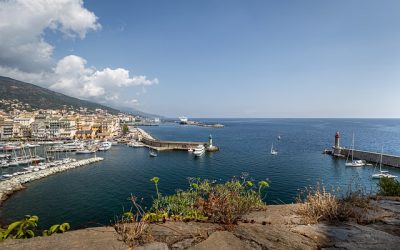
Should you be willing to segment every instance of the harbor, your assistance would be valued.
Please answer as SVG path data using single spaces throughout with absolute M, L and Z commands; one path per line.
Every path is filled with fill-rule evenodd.
M 104 160 L 104 158 L 100 157 L 93 157 L 95 158 L 90 158 L 77 161 L 74 161 L 49 168 L 29 173 L 14 176 L 6 180 L 0 182 L 0 203 L 5 200 L 8 196 L 17 191 L 24 189 L 24 184 L 61 172 L 65 171 L 90 164 Z
M 0 221 L 11 222 L 26 214 L 38 214 L 41 218 L 44 228 L 62 220 L 70 222 L 72 228 L 94 226 L 93 222 L 105 224 L 131 206 L 127 198 L 131 194 L 143 200 L 143 206 L 150 206 L 149 200 L 155 196 L 154 186 L 149 180 L 155 176 L 160 178 L 160 191 L 165 196 L 188 185 L 187 177 L 192 177 L 222 182 L 235 176 L 239 178 L 242 172 L 248 173 L 250 177 L 258 180 L 268 178 L 272 181 L 265 199 L 268 204 L 294 202 L 301 188 L 321 182 L 328 187 L 337 187 L 346 192 L 350 183 L 357 183 L 371 193 L 375 193 L 378 181 L 371 178 L 375 167 L 345 167 L 346 158 L 320 154 L 324 148 L 332 149 L 336 129 L 341 131 L 341 145 L 350 148 L 352 131 L 357 131 L 356 148 L 368 151 L 379 150 L 382 142 L 387 142 L 384 153 L 400 156 L 400 142 L 389 139 L 397 136 L 398 129 L 379 137 L 371 136 L 379 125 L 381 129 L 397 128 L 398 121 L 385 120 L 363 121 L 362 126 L 352 120 L 276 119 L 244 120 L 220 119 L 226 125 L 224 129 L 217 129 L 192 126 L 185 126 L 175 123 L 167 123 L 156 126 L 130 129 L 134 132 L 142 130 L 141 135 L 165 141 L 179 141 L 207 142 L 210 132 L 213 137 L 213 143 L 221 149 L 218 153 L 205 153 L 200 157 L 183 150 L 158 151 L 158 157 L 151 157 L 146 146 L 136 148 L 128 147 L 125 143 L 137 139 L 130 138 L 106 151 L 97 151 L 96 155 L 105 159 L 97 163 L 30 182 L 25 191 L 15 193 L 2 203 L 0 211 Z M 66 153 L 67 156 L 78 159 L 94 157 L 94 154 L 84 154 Z M 400 176 L 400 168 L 394 168 L 383 165 L 382 170 L 388 170 L 395 175 Z M 278 155 L 270 155 L 272 140 Z M 21 171 L 14 166 L 6 171 Z M 379 138 L 372 141 L 371 145 L 369 138 Z M 56 153 L 63 157 L 65 153 Z M 282 136 L 279 141 L 277 135 Z

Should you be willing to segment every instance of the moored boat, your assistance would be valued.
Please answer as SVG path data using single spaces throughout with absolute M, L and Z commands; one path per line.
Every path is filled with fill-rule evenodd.
M 201 156 L 205 153 L 205 149 L 204 145 L 199 145 L 194 149 L 193 154 L 197 157 Z

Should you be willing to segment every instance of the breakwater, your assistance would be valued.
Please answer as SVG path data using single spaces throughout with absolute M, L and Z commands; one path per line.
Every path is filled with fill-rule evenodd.
M 40 179 L 56 173 L 62 172 L 71 169 L 86 165 L 104 160 L 100 157 L 93 157 L 95 158 L 90 158 L 68 163 L 58 166 L 45 169 L 35 172 L 29 173 L 22 175 L 18 175 L 10 178 L 10 179 L 0 182 L 0 203 L 5 200 L 8 196 L 17 191 L 26 188 L 22 185 L 32 181 Z
M 358 150 L 353 150 L 353 158 L 367 161 L 368 162 L 375 163 L 379 163 L 380 159 L 381 153 Z M 400 168 L 400 156 L 391 155 L 387 154 L 382 154 L 382 164 L 388 166 Z M 341 148 L 340 151 L 340 155 L 335 155 L 341 157 L 346 158 L 350 155 L 351 158 L 351 149 L 345 148 Z
M 186 150 L 195 148 L 200 145 L 208 145 L 208 143 L 206 142 L 194 142 L 172 141 L 168 141 L 160 140 L 156 139 L 153 137 L 148 133 L 142 129 L 138 128 L 135 129 L 137 130 L 139 135 L 138 138 L 146 147 L 154 149 L 159 151 L 164 150 L 181 150 L 188 151 Z M 218 147 L 214 147 L 212 151 L 217 151 Z

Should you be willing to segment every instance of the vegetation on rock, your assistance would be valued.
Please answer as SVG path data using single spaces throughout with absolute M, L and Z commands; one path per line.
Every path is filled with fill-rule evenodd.
M 27 238 L 31 238 L 35 236 L 35 231 L 37 227 L 37 224 L 39 220 L 39 217 L 34 215 L 26 215 L 23 219 L 14 222 L 4 228 L 0 228 L 0 241 L 10 238 L 17 239 Z M 62 233 L 70 229 L 70 225 L 67 223 L 62 223 L 64 224 L 59 224 L 51 226 L 49 230 L 43 230 L 43 236 L 48 236 L 54 233 Z
M 380 179 L 378 184 L 379 190 L 379 194 L 385 196 L 400 196 L 400 182 L 395 179 L 385 177 Z
M 223 183 L 211 182 L 207 180 L 201 180 L 198 178 L 189 178 L 189 188 L 186 190 L 178 190 L 175 194 L 167 196 L 163 196 L 159 193 L 158 188 L 159 178 L 155 177 L 151 180 L 156 184 L 157 198 L 153 202 L 150 212 L 145 215 L 145 219 L 152 221 L 157 221 L 164 217 L 169 217 L 175 220 L 191 220 L 206 221 L 225 224 L 234 224 L 243 215 L 252 209 L 259 208 L 265 205 L 262 199 L 262 190 L 270 186 L 267 181 L 260 181 L 257 185 L 250 181 L 233 179 Z
M 328 190 L 323 186 L 319 184 L 315 187 L 309 187 L 305 189 L 305 198 L 298 198 L 299 208 L 297 212 L 301 215 L 303 215 L 307 223 L 317 223 L 323 221 L 331 222 L 340 221 L 347 221 L 353 219 L 357 222 L 366 222 L 365 213 L 364 213 L 370 206 L 370 197 L 366 195 L 364 190 L 358 187 L 355 191 L 350 187 L 348 192 L 343 198 L 340 194 L 339 189 L 334 189 Z

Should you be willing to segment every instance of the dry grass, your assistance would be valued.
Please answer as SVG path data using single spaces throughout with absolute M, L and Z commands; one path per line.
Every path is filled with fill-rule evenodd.
M 317 223 L 322 221 L 331 222 L 346 221 L 353 220 L 358 223 L 368 223 L 368 210 L 372 208 L 370 204 L 370 200 L 369 196 L 365 194 L 364 190 L 357 188 L 354 192 L 350 185 L 349 190 L 345 197 L 339 198 L 339 189 L 334 189 L 328 190 L 323 186 L 319 184 L 315 187 L 310 187 L 305 189 L 305 199 L 298 199 L 298 203 L 301 203 L 297 212 L 305 217 L 307 223 Z
M 131 196 L 132 203 L 136 209 L 136 215 L 131 212 L 124 213 L 123 218 L 118 219 L 114 226 L 116 231 L 122 236 L 122 240 L 131 246 L 141 244 L 150 241 L 151 236 L 147 233 L 147 229 L 149 225 L 148 221 L 143 220 L 145 213 L 141 206 L 137 202 L 135 196 Z

